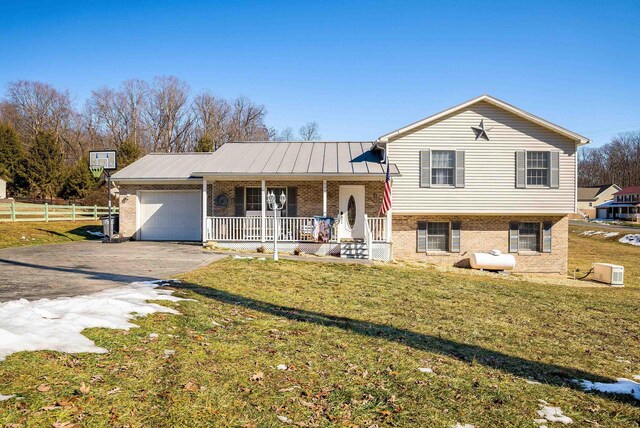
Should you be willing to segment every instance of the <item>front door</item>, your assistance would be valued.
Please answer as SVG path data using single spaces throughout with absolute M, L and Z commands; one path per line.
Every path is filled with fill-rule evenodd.
M 365 203 L 365 185 L 341 185 L 339 188 L 339 208 L 341 216 L 341 221 L 340 226 L 341 230 L 340 234 L 342 238 L 351 239 L 364 239 L 364 225 Z

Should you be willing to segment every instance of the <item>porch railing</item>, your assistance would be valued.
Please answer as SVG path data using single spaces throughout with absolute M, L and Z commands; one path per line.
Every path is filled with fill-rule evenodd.
M 386 239 L 385 231 L 386 219 L 385 217 L 368 217 L 367 221 L 369 229 L 371 236 L 371 240 L 374 242 L 384 242 Z
M 274 220 L 272 216 L 264 218 L 264 229 L 263 231 L 262 217 L 251 216 L 247 217 L 207 217 L 206 224 L 206 240 L 217 241 L 252 241 L 259 242 L 263 240 L 263 235 L 266 242 L 273 241 L 274 225 Z M 285 242 L 314 242 L 313 231 L 313 217 L 277 217 L 279 235 L 277 240 Z M 371 242 L 386 242 L 386 217 L 368 217 L 365 222 Z M 339 228 L 339 222 L 335 221 L 330 232 L 330 241 L 334 242 L 339 240 L 338 232 Z
M 264 235 L 264 241 L 273 241 L 274 235 L 274 217 L 266 217 L 264 223 L 264 231 L 262 225 L 262 217 L 207 217 L 207 223 L 206 232 L 207 240 L 218 241 L 253 241 L 258 242 L 262 241 Z M 313 233 L 313 217 L 278 217 L 278 241 L 289 242 L 314 242 Z M 330 241 L 334 241 L 336 238 L 335 226 L 330 232 Z

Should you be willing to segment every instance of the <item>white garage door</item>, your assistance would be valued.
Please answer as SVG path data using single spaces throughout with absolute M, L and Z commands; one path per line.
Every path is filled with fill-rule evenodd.
M 140 240 L 197 241 L 201 241 L 201 193 L 197 191 L 146 191 L 140 193 Z

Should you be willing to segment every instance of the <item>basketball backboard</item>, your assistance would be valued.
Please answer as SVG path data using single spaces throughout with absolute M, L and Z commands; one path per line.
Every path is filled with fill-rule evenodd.
M 106 150 L 102 151 L 89 151 L 89 167 L 103 167 L 104 170 L 109 171 L 117 169 L 116 154 L 116 150 Z

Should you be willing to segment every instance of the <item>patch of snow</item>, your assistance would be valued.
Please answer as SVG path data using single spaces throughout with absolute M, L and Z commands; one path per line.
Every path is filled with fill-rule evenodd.
M 279 364 L 277 367 L 278 370 L 280 370 L 284 371 L 288 369 L 288 367 L 284 364 Z
M 535 385 L 540 385 L 541 383 L 537 381 L 528 379 L 524 381 L 528 384 Z
M 606 233 L 602 236 L 605 238 L 609 238 L 617 236 L 621 233 L 618 232 L 608 232 L 610 233 Z
M 475 428 L 475 425 L 469 424 L 464 424 L 456 423 L 456 425 L 452 428 Z
M 618 240 L 620 243 L 633 245 L 636 246 L 640 246 L 640 234 L 628 234 Z
M 9 400 L 10 399 L 15 397 L 16 396 L 15 394 L 9 395 L 4 395 L 0 394 L 0 402 Z
M 159 334 L 155 333 L 151 333 L 147 336 L 152 339 L 160 337 L 159 336 Z
M 255 257 L 249 256 L 245 256 L 235 255 L 234 254 L 233 259 L 244 259 L 249 260 L 247 259 L 252 259 Z
M 544 404 L 540 404 L 541 409 L 537 411 L 538 416 L 542 419 L 537 419 L 536 421 L 541 420 L 539 421 L 545 420 L 551 422 L 558 422 L 564 424 L 570 424 L 574 422 L 569 416 L 563 415 L 562 410 L 558 407 L 549 406 Z
M 267 259 L 265 257 L 261 257 L 256 260 L 262 261 L 264 261 Z
M 638 380 L 640 380 L 640 375 L 633 375 L 632 378 Z
M 585 380 L 577 380 L 576 382 L 580 384 L 582 388 L 588 391 L 594 390 L 605 393 L 624 394 L 632 395 L 635 399 L 640 400 L 640 383 L 624 378 L 618 378 L 616 383 L 609 383 L 593 382 Z M 640 376 L 634 376 L 634 379 L 640 379 Z
M 26 240 L 27 239 L 24 235 L 23 237 L 22 235 L 21 240 Z
M 98 237 L 104 237 L 104 236 L 103 232 L 95 231 L 86 231 L 87 234 Z
M 287 417 L 283 415 L 277 415 L 277 418 L 282 422 L 286 424 L 292 424 L 293 422 L 292 420 Z
M 175 302 L 185 300 L 171 295 L 173 291 L 161 289 L 157 282 L 135 282 L 126 286 L 107 290 L 83 296 L 69 297 L 31 301 L 23 299 L 0 303 L 0 362 L 9 355 L 22 351 L 48 350 L 71 353 L 91 352 L 96 353 L 107 353 L 106 349 L 96 346 L 94 342 L 80 333 L 87 328 L 108 328 L 129 330 L 138 326 L 128 321 L 136 317 L 158 312 L 180 314 L 176 310 L 154 303 L 148 303 L 147 300 L 161 300 Z
M 163 353 L 165 358 L 167 358 L 175 354 L 176 351 L 174 350 L 164 350 L 164 352 Z
M 422 367 L 418 368 L 419 371 L 423 373 L 433 373 L 433 370 L 430 368 L 425 367 Z

